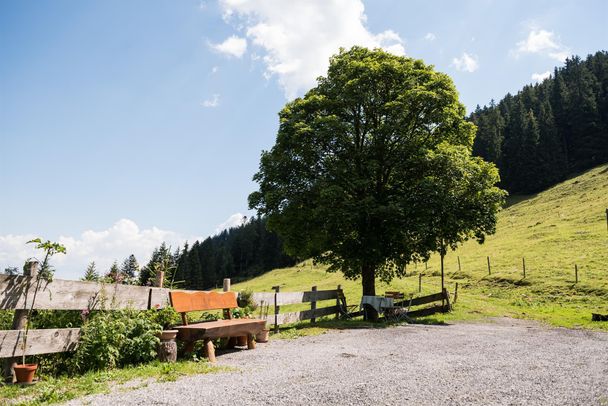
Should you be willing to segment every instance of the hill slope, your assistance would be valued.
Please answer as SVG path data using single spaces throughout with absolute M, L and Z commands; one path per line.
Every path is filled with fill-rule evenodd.
M 500 213 L 497 232 L 482 245 L 470 241 L 446 257 L 447 285 L 452 292 L 455 282 L 459 283 L 459 296 L 455 312 L 438 319 L 448 319 L 503 315 L 544 320 L 556 325 L 597 327 L 608 330 L 608 323 L 590 323 L 590 312 L 608 313 L 608 234 L 605 211 L 608 207 L 608 165 L 602 165 L 536 195 L 511 197 L 507 208 Z M 350 303 L 358 303 L 361 296 L 360 281 L 345 281 L 340 273 L 326 273 L 324 267 L 313 266 L 309 260 L 292 268 L 278 269 L 246 282 L 234 286 L 234 290 L 249 288 L 255 291 L 270 291 L 272 285 L 280 285 L 284 291 L 308 290 L 315 284 L 321 289 L 342 285 Z M 423 273 L 423 294 L 440 291 L 439 258 L 435 256 L 426 264 L 418 264 L 409 268 L 408 277 L 395 280 L 389 285 L 377 281 L 377 291 L 380 295 L 386 290 L 399 290 L 418 295 L 418 274 Z M 527 277 L 522 276 L 522 260 L 525 256 Z M 574 265 L 579 268 L 579 282 L 575 284 Z M 487 259 L 489 255 L 492 275 L 488 275 Z M 457 268 L 460 257 L 461 271 Z

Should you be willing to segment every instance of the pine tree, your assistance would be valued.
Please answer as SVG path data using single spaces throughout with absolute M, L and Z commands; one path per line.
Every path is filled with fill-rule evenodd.
M 83 281 L 99 281 L 100 277 L 98 272 L 96 268 L 96 265 L 94 261 L 92 261 L 88 265 L 84 275 L 81 279 Z
M 128 281 L 128 283 L 131 283 L 135 280 L 136 276 L 139 272 L 139 268 L 140 268 L 135 256 L 132 254 L 123 261 L 122 265 L 120 270 L 123 276 L 125 281 Z
M 104 279 L 110 283 L 122 283 L 124 278 L 123 274 L 120 271 L 117 261 L 114 261 L 107 273 L 104 275 Z

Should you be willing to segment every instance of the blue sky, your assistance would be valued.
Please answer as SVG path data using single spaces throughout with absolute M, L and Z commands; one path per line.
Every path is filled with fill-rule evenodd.
M 203 1 L 0 1 L 0 268 L 19 265 L 32 253 L 23 243 L 34 235 L 61 241 L 68 246 L 68 256 L 57 260 L 58 276 L 75 279 L 91 259 L 102 269 L 134 252 L 142 264 L 147 261 L 152 249 L 164 239 L 174 246 L 188 240 L 205 237 L 226 226 L 237 224 L 242 215 L 248 215 L 246 197 L 256 186 L 251 179 L 257 168 L 260 151 L 272 147 L 277 129 L 277 113 L 286 102 L 314 85 L 314 78 L 325 71 L 328 57 L 341 46 L 366 45 L 424 60 L 452 76 L 468 111 L 544 77 L 569 54 L 585 55 L 606 48 L 608 1 L 376 1 L 343 0 L 283 1 L 239 0 Z

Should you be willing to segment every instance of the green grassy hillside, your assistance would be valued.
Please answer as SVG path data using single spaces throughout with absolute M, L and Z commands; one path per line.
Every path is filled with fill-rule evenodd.
M 454 312 L 438 319 L 447 320 L 502 315 L 543 320 L 555 325 L 594 327 L 608 330 L 608 323 L 591 323 L 591 312 L 608 313 L 608 232 L 606 222 L 606 210 L 608 206 L 608 165 L 603 165 L 536 195 L 511 197 L 506 208 L 500 214 L 496 234 L 487 238 L 485 244 L 467 243 L 446 257 L 447 285 L 451 292 L 458 281 L 459 286 L 458 301 Z M 340 273 L 326 273 L 324 267 L 313 266 L 310 260 L 291 268 L 274 270 L 250 281 L 235 285 L 234 290 L 249 288 L 255 291 L 270 291 L 272 286 L 279 285 L 283 291 L 309 290 L 314 284 L 321 289 L 342 285 L 350 303 L 359 303 L 361 295 L 360 281 L 345 281 Z M 407 278 L 395 280 L 389 285 L 377 281 L 377 293 L 381 294 L 386 290 L 400 290 L 418 296 L 418 273 L 423 275 L 423 294 L 440 291 L 439 260 L 436 255 L 426 264 L 410 265 Z M 579 282 L 575 283 L 574 264 L 579 268 Z M 526 278 L 522 275 L 522 260 L 525 256 Z M 489 255 L 492 275 L 488 275 L 487 260 Z M 457 269 L 459 256 L 462 269 Z

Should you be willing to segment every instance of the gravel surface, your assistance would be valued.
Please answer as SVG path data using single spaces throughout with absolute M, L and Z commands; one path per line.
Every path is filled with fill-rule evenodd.
M 175 405 L 198 404 L 223 405 L 318 405 L 392 405 L 401 404 L 430 405 L 515 405 L 608 405 L 608 333 L 545 327 L 533 322 L 508 319 L 496 319 L 485 323 L 460 323 L 447 326 L 410 325 L 380 329 L 361 329 L 333 331 L 323 335 L 292 340 L 274 340 L 266 344 L 258 344 L 257 350 L 218 354 L 218 364 L 236 367 L 239 371 L 193 376 L 167 383 L 153 383 L 144 388 L 127 392 L 85 397 L 69 404 L 119 405 Z

